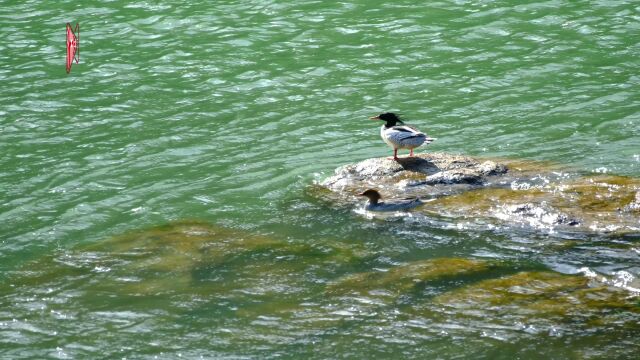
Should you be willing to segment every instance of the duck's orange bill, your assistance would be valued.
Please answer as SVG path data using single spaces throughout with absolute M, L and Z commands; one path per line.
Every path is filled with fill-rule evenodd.
M 380 120 L 379 116 L 373 116 L 375 117 L 370 117 L 370 119 L 375 120 Z

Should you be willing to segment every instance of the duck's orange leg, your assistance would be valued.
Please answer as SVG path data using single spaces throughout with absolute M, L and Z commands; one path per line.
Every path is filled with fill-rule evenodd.
M 398 149 L 396 148 L 394 148 L 394 154 L 393 158 L 390 157 L 386 159 L 400 160 L 399 159 L 397 155 L 397 153 Z

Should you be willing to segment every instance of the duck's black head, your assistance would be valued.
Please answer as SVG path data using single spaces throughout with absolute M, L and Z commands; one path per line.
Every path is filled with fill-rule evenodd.
M 389 127 L 395 126 L 398 123 L 403 123 L 401 119 L 394 113 L 390 112 L 386 112 L 388 113 L 383 113 L 378 115 L 378 116 L 371 117 L 370 119 L 375 120 L 381 120 L 386 122 L 386 126 Z

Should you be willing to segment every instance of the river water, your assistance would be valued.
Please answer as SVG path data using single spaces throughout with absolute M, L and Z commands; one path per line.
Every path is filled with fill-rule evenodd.
M 438 140 L 427 149 L 483 157 L 545 161 L 583 173 L 640 177 L 640 5 L 635 1 L 370 1 L 259 1 L 171 2 L 117 1 L 4 1 L 0 7 L 0 257 L 0 358 L 366 358 L 630 358 L 640 350 L 637 278 L 640 274 L 638 234 L 555 234 L 548 231 L 470 227 L 442 216 L 414 222 L 411 217 L 371 218 L 318 198 L 313 186 L 343 164 L 391 154 L 369 117 L 388 110 L 402 113 L 407 120 Z M 65 22 L 80 23 L 80 62 L 65 74 Z

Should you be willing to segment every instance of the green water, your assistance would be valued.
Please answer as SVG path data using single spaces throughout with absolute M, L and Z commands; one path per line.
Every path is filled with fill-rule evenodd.
M 0 358 L 326 358 L 631 358 L 640 350 L 637 293 L 626 293 L 624 306 L 600 293 L 592 295 L 610 302 L 552 317 L 515 303 L 493 312 L 480 300 L 456 307 L 456 294 L 467 294 L 497 278 L 524 271 L 564 274 L 572 281 L 583 267 L 613 279 L 624 271 L 635 285 L 640 274 L 638 235 L 614 236 L 598 233 L 571 236 L 535 231 L 502 231 L 472 227 L 441 217 L 374 219 L 318 199 L 310 188 L 342 164 L 390 154 L 370 116 L 386 111 L 402 112 L 407 120 L 438 139 L 429 149 L 469 155 L 551 161 L 576 170 L 640 177 L 640 5 L 634 1 L 549 1 L 526 4 L 513 1 L 359 1 L 339 2 L 304 1 L 128 2 L 78 2 L 0 1 L 0 348 Z M 381 289 L 334 294 L 326 287 L 360 273 L 391 272 L 413 262 L 446 258 L 501 262 L 493 273 L 472 274 L 404 292 L 384 280 L 372 283 Z M 80 23 L 80 62 L 65 74 L 65 22 Z M 265 247 L 232 242 L 220 252 L 226 260 L 211 260 L 206 244 L 256 237 Z M 169 227 L 169 235 L 156 227 L 195 220 L 197 229 Z M 107 245 L 115 237 L 133 245 L 115 250 Z M 137 244 L 136 240 L 166 239 L 162 251 L 151 241 Z M 584 289 L 562 295 L 580 300 Z M 191 232 L 209 233 L 202 240 Z

